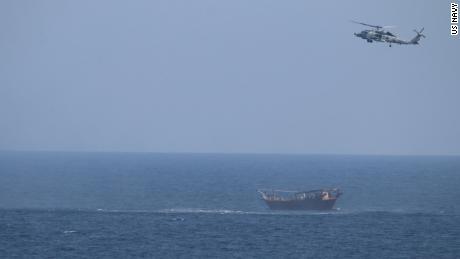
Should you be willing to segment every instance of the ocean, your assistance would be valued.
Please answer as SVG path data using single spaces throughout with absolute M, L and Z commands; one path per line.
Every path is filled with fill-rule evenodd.
M 0 258 L 460 258 L 460 205 L 457 199 L 460 195 L 460 156 L 371 156 L 337 155 L 224 154 L 105 153 L 77 152 L 5 152 L 0 152 Z M 308 212 L 270 211 L 260 198 L 257 189 L 311 190 L 325 187 L 339 187 L 344 193 L 337 202 L 335 211 L 321 212 Z

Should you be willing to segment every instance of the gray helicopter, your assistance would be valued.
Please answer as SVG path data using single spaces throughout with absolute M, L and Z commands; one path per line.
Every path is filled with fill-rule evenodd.
M 352 22 L 373 28 L 375 29 L 370 29 L 364 30 L 358 33 L 354 33 L 354 35 L 365 40 L 370 43 L 374 42 L 380 42 L 389 43 L 389 48 L 394 44 L 417 45 L 421 37 L 426 37 L 422 33 L 424 29 L 423 27 L 420 31 L 414 30 L 417 34 L 414 38 L 408 41 L 400 39 L 394 34 L 388 31 L 384 30 L 384 28 L 389 28 L 393 26 L 386 26 L 372 25 L 360 22 L 352 21 Z

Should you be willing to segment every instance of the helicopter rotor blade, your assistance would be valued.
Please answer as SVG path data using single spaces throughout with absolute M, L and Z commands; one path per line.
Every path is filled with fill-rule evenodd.
M 360 22 L 359 22 L 352 20 L 351 21 L 351 22 L 359 24 L 366 26 L 367 26 L 378 29 L 382 29 L 383 27 L 381 26 L 368 24 Z

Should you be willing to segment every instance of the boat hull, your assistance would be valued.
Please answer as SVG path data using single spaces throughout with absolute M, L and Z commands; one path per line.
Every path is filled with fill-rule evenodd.
M 264 200 L 270 209 L 275 210 L 332 210 L 335 203 L 336 199 L 321 200 L 319 199 L 307 199 L 303 200 L 290 200 L 286 201 L 274 200 Z

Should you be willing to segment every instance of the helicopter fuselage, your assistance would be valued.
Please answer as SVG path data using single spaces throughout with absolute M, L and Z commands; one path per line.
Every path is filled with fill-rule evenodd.
M 386 42 L 390 41 L 397 40 L 397 36 L 396 38 L 395 35 L 390 32 L 381 30 L 364 30 L 359 33 L 353 33 L 358 37 L 366 40 L 369 42 L 375 41 L 382 42 Z

